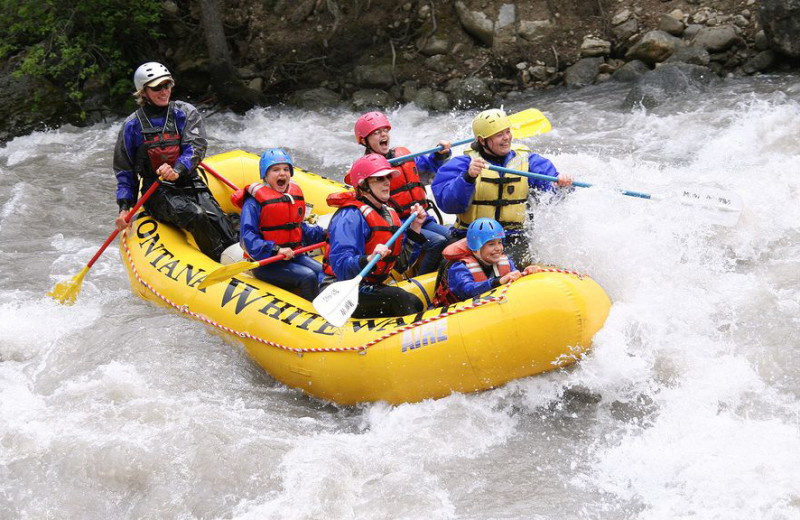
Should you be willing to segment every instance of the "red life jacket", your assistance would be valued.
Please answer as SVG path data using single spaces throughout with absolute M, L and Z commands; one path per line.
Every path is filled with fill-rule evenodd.
M 329 206 L 342 208 L 351 207 L 357 207 L 370 228 L 370 233 L 365 242 L 365 255 L 371 255 L 377 245 L 386 243 L 402 224 L 395 210 L 387 206 L 383 207 L 388 210 L 391 217 L 391 223 L 386 220 L 381 213 L 363 201 L 356 198 L 353 191 L 330 194 L 326 199 Z M 390 254 L 378 261 L 372 271 L 363 278 L 365 282 L 371 284 L 381 283 L 389 276 L 396 261 L 402 250 L 402 240 L 398 239 L 391 245 Z M 336 276 L 329 262 L 329 254 L 330 248 L 326 248 L 324 253 L 323 270 L 327 275 Z
M 286 247 L 294 249 L 300 246 L 302 242 L 302 223 L 305 213 L 305 204 L 303 192 L 297 183 L 291 182 L 285 193 L 281 193 L 262 183 L 254 183 L 242 189 L 238 190 L 231 195 L 231 202 L 241 209 L 247 196 L 253 196 L 261 207 L 259 225 L 264 239 L 275 242 L 278 247 Z
M 177 129 L 173 113 L 174 109 L 174 102 L 170 101 L 168 105 L 163 127 L 159 129 L 153 127 L 146 115 L 143 108 L 139 108 L 136 112 L 141 128 L 143 143 L 139 149 L 146 153 L 146 158 L 142 161 L 150 168 L 145 168 L 139 173 L 143 176 L 155 176 L 155 171 L 163 164 L 174 166 L 181 154 L 181 136 Z
M 449 289 L 449 269 L 454 263 L 460 261 L 464 263 L 472 275 L 475 282 L 482 282 L 488 279 L 481 264 L 467 246 L 467 239 L 463 238 L 446 247 L 441 254 L 445 261 L 439 272 L 437 278 L 434 304 L 438 306 L 442 306 L 456 303 L 460 299 Z M 492 267 L 496 277 L 501 277 L 511 272 L 508 257 L 504 255 Z
M 401 218 L 407 218 L 410 214 L 410 209 L 415 203 L 419 203 L 425 210 L 428 207 L 427 196 L 420 180 L 420 175 L 413 158 L 397 166 L 400 174 L 392 178 L 390 187 L 391 193 L 391 199 Z M 391 156 L 395 157 L 407 155 L 411 153 L 408 149 L 401 147 L 397 147 L 392 150 Z

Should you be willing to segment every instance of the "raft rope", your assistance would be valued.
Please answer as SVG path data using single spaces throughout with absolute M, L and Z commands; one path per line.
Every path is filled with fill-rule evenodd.
M 470 305 L 454 308 L 444 313 L 403 326 L 376 338 L 360 346 L 346 347 L 325 347 L 313 348 L 291 347 L 256 336 L 244 331 L 237 330 L 217 322 L 201 314 L 191 311 L 187 305 L 179 305 L 160 293 L 146 281 L 142 278 L 134 263 L 127 241 L 127 229 L 124 229 L 122 240 L 129 266 L 138 282 L 166 304 L 182 313 L 187 314 L 198 320 L 241 338 L 250 339 L 269 346 L 283 350 L 294 352 L 301 356 L 305 353 L 332 352 L 357 352 L 361 354 L 366 354 L 367 349 L 391 337 L 417 327 L 443 319 L 458 313 L 474 309 L 490 303 L 502 303 L 506 301 L 506 293 L 513 282 L 506 283 L 499 294 L 484 300 L 474 301 Z M 553 267 L 538 267 L 534 274 L 540 272 L 554 272 L 574 275 L 582 279 L 585 276 L 577 272 Z

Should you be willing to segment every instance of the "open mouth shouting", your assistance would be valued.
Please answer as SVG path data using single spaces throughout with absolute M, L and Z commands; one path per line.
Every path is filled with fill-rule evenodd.
M 282 163 L 273 165 L 267 170 L 265 180 L 268 185 L 274 190 L 284 194 L 288 189 L 291 178 L 291 167 L 287 164 Z
M 375 152 L 385 156 L 389 153 L 390 148 L 389 144 L 390 142 L 389 129 L 385 127 L 374 131 L 368 136 L 367 141 L 370 148 Z

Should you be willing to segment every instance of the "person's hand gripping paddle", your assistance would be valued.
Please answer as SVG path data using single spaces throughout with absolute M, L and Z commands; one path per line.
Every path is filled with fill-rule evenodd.
M 359 285 L 364 276 L 370 272 L 381 258 L 380 255 L 375 254 L 368 264 L 354 278 L 334 283 L 330 285 L 315 298 L 312 303 L 317 312 L 332 325 L 340 327 L 350 318 L 358 304 L 359 290 Z M 384 245 L 389 248 L 412 223 L 417 217 L 417 213 L 412 213 Z

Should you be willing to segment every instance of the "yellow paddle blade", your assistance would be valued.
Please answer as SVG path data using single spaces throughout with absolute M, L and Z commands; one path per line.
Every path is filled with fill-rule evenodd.
M 86 265 L 71 281 L 58 283 L 55 287 L 52 292 L 48 293 L 49 296 L 63 304 L 69 305 L 73 305 L 80 291 L 83 279 L 88 271 L 90 266 Z
M 524 138 L 548 132 L 552 129 L 552 125 L 542 112 L 534 108 L 530 108 L 508 116 L 508 118 L 511 123 L 514 138 Z
M 202 289 L 215 284 L 226 280 L 241 273 L 259 266 L 259 262 L 247 261 L 241 261 L 229 265 L 223 266 L 209 273 L 203 281 L 198 285 L 198 289 Z

